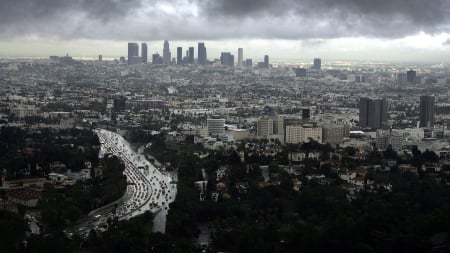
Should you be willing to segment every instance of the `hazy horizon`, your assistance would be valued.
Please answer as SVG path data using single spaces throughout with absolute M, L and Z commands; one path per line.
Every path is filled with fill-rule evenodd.
M 166 39 L 171 42 L 171 52 L 175 55 L 177 45 L 186 48 L 193 45 L 197 56 L 197 41 L 205 41 L 209 59 L 219 58 L 220 52 L 237 53 L 237 48 L 244 47 L 244 58 L 251 58 L 257 62 L 266 54 L 275 59 L 310 59 L 316 57 L 333 60 L 418 62 L 450 62 L 450 2 L 443 0 L 430 1 L 420 0 L 411 1 L 405 0 L 356 1 L 348 0 L 282 0 L 278 1 L 260 0 L 177 0 L 173 1 L 163 0 L 94 0 L 24 0 L 19 2 L 5 1 L 0 2 L 0 57 L 43 57 L 68 53 L 75 57 L 94 57 L 100 54 L 107 58 L 115 58 L 127 55 L 127 42 L 149 42 L 149 54 L 162 51 L 162 41 Z

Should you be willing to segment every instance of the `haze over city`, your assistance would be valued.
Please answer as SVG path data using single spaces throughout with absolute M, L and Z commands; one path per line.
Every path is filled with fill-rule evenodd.
M 49 55 L 60 55 L 68 53 L 76 58 L 92 58 L 101 53 L 106 58 L 116 58 L 126 55 L 126 48 L 122 46 L 129 41 L 149 42 L 149 52 L 161 52 L 163 39 L 170 40 L 172 46 L 192 47 L 199 41 L 204 41 L 208 48 L 208 56 L 217 58 L 222 51 L 236 51 L 239 46 L 245 48 L 246 56 L 256 58 L 269 53 L 273 59 L 310 59 L 317 56 L 330 60 L 395 61 L 414 62 L 448 62 L 450 51 L 450 11 L 449 2 L 444 0 L 432 1 L 381 0 L 377 1 L 324 0 L 320 1 L 306 0 L 302 1 L 288 0 L 277 1 L 259 0 L 244 1 L 234 0 L 179 0 L 175 1 L 157 0 L 110 1 L 102 0 L 93 1 L 79 0 L 7 1 L 0 2 L 0 57 L 45 57 Z

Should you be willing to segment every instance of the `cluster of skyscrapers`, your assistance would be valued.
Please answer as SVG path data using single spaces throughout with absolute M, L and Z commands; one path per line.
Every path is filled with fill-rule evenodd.
M 152 55 L 152 64 L 166 64 L 164 65 L 177 64 L 179 65 L 184 64 L 194 64 L 194 47 L 189 47 L 187 51 L 185 56 L 183 56 L 183 47 L 177 47 L 177 52 L 176 59 L 172 57 L 169 42 L 165 39 L 163 49 L 163 54 L 162 56 L 157 53 Z M 128 64 L 130 65 L 144 63 L 148 63 L 148 47 L 146 43 L 141 43 L 141 56 L 139 56 L 139 47 L 138 43 L 129 42 L 128 45 Z M 198 42 L 198 53 L 197 64 L 202 65 L 207 64 L 207 53 L 205 45 L 203 42 Z
M 130 65 L 142 63 L 147 63 L 148 59 L 148 48 L 146 43 L 142 43 L 141 46 L 141 56 L 139 56 L 139 47 L 138 43 L 128 43 L 128 64 Z
M 380 129 L 384 129 L 388 128 L 388 105 L 386 99 L 374 98 L 360 98 L 359 103 L 359 126 L 362 128 Z M 435 101 L 434 96 L 421 96 L 420 99 L 419 127 L 434 127 L 434 105 Z
M 174 64 L 178 65 L 189 64 L 205 65 L 209 63 L 207 57 L 207 51 L 204 42 L 199 42 L 197 49 L 197 62 L 194 57 L 195 47 L 189 47 L 184 54 L 183 47 L 177 47 L 176 58 L 172 58 L 169 43 L 166 39 L 164 43 L 162 56 L 157 53 L 152 54 L 152 64 L 163 64 L 167 65 Z M 141 55 L 139 55 L 139 47 L 138 43 L 130 42 L 128 45 L 128 64 L 130 65 L 144 63 L 148 63 L 148 47 L 146 43 L 141 43 Z M 235 60 L 234 55 L 229 52 L 222 52 L 220 58 L 220 63 L 225 66 L 235 66 Z M 237 66 L 242 67 L 249 67 L 253 66 L 252 59 L 243 59 L 243 48 L 238 48 Z M 259 62 L 257 66 L 260 68 L 270 68 L 269 56 L 265 54 L 263 62 Z

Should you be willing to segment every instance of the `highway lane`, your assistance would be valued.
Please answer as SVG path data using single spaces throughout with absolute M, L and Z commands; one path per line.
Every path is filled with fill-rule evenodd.
M 127 178 L 128 183 L 126 192 L 121 199 L 106 206 L 93 211 L 78 225 L 67 233 L 78 233 L 86 237 L 91 229 L 98 229 L 100 232 L 106 230 L 108 218 L 113 218 L 113 210 L 116 205 L 117 207 L 115 214 L 119 220 L 124 220 L 149 211 L 155 214 L 158 214 L 155 223 L 158 227 L 154 231 L 165 232 L 165 217 L 167 213 L 169 205 L 175 199 L 176 193 L 176 184 L 173 183 L 173 178 L 167 173 L 158 169 L 146 159 L 144 155 L 136 153 L 125 139 L 118 134 L 108 130 L 102 129 L 95 130 L 101 145 L 99 156 L 110 155 L 117 156 L 124 164 L 124 174 Z M 163 210 L 164 217 L 161 217 L 161 210 Z

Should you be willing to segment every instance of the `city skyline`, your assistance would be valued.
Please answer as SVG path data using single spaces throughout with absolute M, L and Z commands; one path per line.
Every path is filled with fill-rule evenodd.
M 27 0 L 12 4 L 7 2 L 0 3 L 1 16 L 0 29 L 0 57 L 44 57 L 50 55 L 61 55 L 67 53 L 75 57 L 94 57 L 101 53 L 106 58 L 116 58 L 126 55 L 126 50 L 118 46 L 129 41 L 151 42 L 149 52 L 155 52 L 155 45 L 160 45 L 160 41 L 167 40 L 172 41 L 175 45 L 187 48 L 201 41 L 208 45 L 209 55 L 218 57 L 220 52 L 229 51 L 237 55 L 237 48 L 244 48 L 248 57 L 269 54 L 275 59 L 307 59 L 319 56 L 324 59 L 335 60 L 363 60 L 419 62 L 449 62 L 450 48 L 449 3 L 444 1 L 408 1 L 404 0 L 361 1 L 356 2 L 347 0 L 332 1 L 326 0 L 317 1 L 307 0 L 300 1 L 284 0 L 274 3 L 267 1 L 195 1 L 179 0 L 171 2 L 165 0 L 103 1 L 36 1 Z

